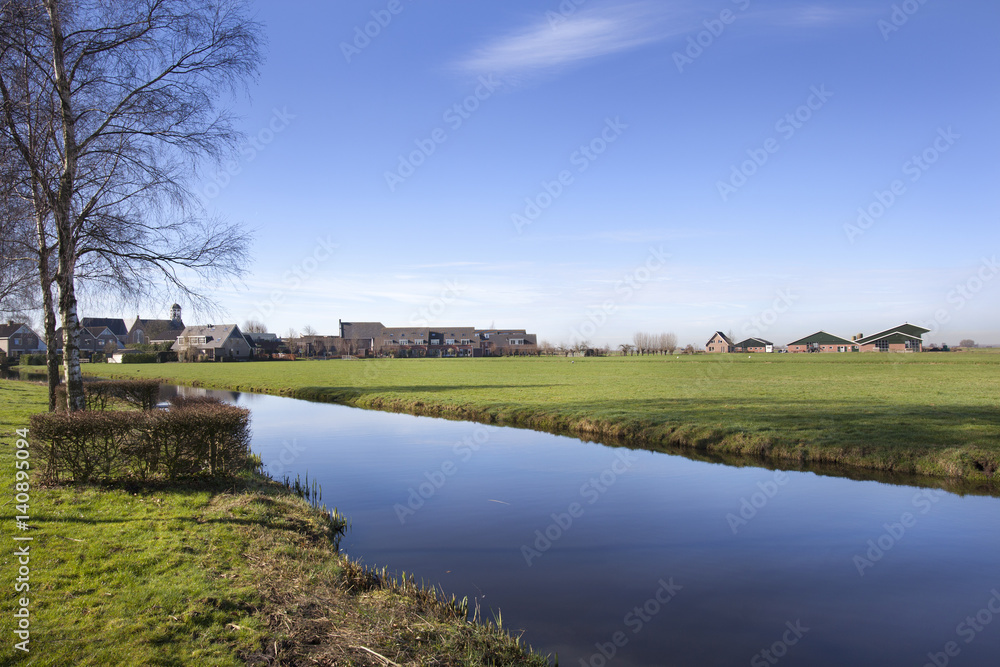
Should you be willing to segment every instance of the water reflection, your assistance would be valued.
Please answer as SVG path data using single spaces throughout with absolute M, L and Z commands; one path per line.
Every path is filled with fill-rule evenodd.
M 1000 499 L 909 486 L 744 465 L 738 467 L 522 430 L 380 412 L 242 393 L 178 389 L 219 396 L 253 408 L 254 445 L 275 477 L 307 473 L 321 482 L 325 498 L 354 522 L 341 546 L 352 556 L 416 576 L 503 613 L 504 623 L 544 652 L 558 652 L 563 665 L 691 665 L 768 664 L 833 665 L 921 665 L 953 640 L 961 647 L 962 665 L 992 665 L 1000 651 L 1000 618 L 967 641 L 955 631 L 960 622 L 986 608 L 1000 582 Z

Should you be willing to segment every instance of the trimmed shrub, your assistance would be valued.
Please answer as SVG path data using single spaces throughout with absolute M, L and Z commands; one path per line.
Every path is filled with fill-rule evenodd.
M 158 357 L 156 353 L 135 353 L 133 354 L 128 354 L 122 355 L 121 362 L 123 364 L 134 364 L 157 363 Z
M 167 411 L 91 411 L 44 413 L 31 416 L 31 435 L 40 445 L 37 450 L 44 464 L 42 476 L 48 482 L 73 481 L 77 483 L 114 481 L 125 478 L 148 479 L 158 477 L 173 479 L 205 474 L 226 476 L 251 467 L 250 447 L 251 435 L 249 410 L 215 401 L 194 401 L 189 399 L 177 402 Z
M 87 410 L 106 410 L 109 405 L 116 401 L 121 401 L 145 411 L 154 409 L 159 401 L 159 380 L 153 379 L 137 379 L 135 380 L 112 380 L 89 382 L 84 383 L 84 392 Z M 66 400 L 66 390 L 65 385 L 59 385 L 56 390 L 57 400 L 57 406 L 65 406 Z

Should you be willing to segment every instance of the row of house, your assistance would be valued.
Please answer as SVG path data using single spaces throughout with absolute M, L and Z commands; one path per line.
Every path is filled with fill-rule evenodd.
M 893 352 L 923 352 L 922 334 L 929 333 L 930 329 L 907 323 L 895 327 L 867 336 L 860 333 L 852 336 L 850 340 L 821 330 L 810 335 L 787 344 L 788 353 Z M 774 352 L 774 345 L 769 341 L 754 337 L 735 343 L 726 335 L 718 330 L 706 344 L 706 351 L 710 353 L 735 353 Z
M 347 322 L 339 321 L 339 336 L 307 335 L 284 341 L 293 354 L 312 356 L 356 356 L 365 357 L 388 356 L 460 358 L 465 357 L 534 355 L 538 353 L 537 336 L 522 329 L 477 329 L 473 327 L 387 327 L 379 322 Z M 173 348 L 181 360 L 241 360 L 254 357 L 256 350 L 274 347 L 280 340 L 273 334 L 243 333 L 236 324 L 186 327 L 177 338 Z
M 339 322 L 341 340 L 350 353 L 365 356 L 383 356 L 387 355 L 406 356 L 457 357 L 507 356 L 537 355 L 538 351 L 537 336 L 522 329 L 478 329 L 474 327 L 386 327 L 380 322 L 344 322 Z

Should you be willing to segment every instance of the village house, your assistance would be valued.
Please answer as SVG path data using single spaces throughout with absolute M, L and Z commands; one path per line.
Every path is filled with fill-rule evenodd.
M 247 360 L 252 357 L 252 348 L 236 324 L 220 325 L 209 324 L 204 326 L 190 326 L 185 328 L 177 338 L 172 348 L 178 355 L 180 361 L 200 361 Z
M 46 351 L 45 342 L 25 323 L 16 323 L 8 320 L 7 324 L 0 325 L 0 351 L 11 358 L 17 358 L 24 354 L 32 354 Z
M 907 323 L 895 327 L 864 338 L 860 333 L 855 338 L 854 344 L 863 352 L 923 352 L 922 335 L 929 332 L 929 329 Z
M 483 356 L 514 356 L 537 355 L 538 351 L 536 334 L 529 334 L 523 329 L 488 329 L 474 331 L 479 338 L 480 348 Z
M 720 331 L 717 331 L 706 344 L 706 352 L 711 353 L 728 353 L 733 352 L 733 344 L 729 337 L 724 334 Z
M 117 338 L 120 343 L 125 344 L 128 340 L 128 335 L 129 331 L 123 319 L 119 318 L 97 318 L 85 317 L 80 320 L 80 326 L 83 328 L 92 328 L 102 330 L 106 328 Z
M 815 333 L 790 343 L 787 345 L 789 353 L 812 352 L 829 353 L 857 351 L 857 346 L 851 341 L 846 339 L 826 332 L 821 330 Z
M 181 306 L 175 303 L 171 307 L 171 316 L 170 320 L 156 319 L 142 319 L 137 316 L 128 328 L 125 342 L 131 344 L 150 344 L 170 342 L 174 342 L 185 328 L 182 318 Z
M 764 339 L 751 337 L 734 345 L 733 351 L 737 353 L 773 353 L 773 343 Z
M 82 357 L 90 359 L 95 352 L 112 354 L 124 348 L 124 344 L 111 328 L 104 326 L 82 326 L 79 330 L 78 348 Z M 56 350 L 61 353 L 64 346 L 64 329 L 60 327 L 55 334 Z

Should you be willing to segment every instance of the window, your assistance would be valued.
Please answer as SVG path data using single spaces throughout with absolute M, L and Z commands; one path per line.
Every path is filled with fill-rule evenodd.
M 488 340 L 490 338 L 490 334 L 488 333 L 484 333 L 483 336 L 483 338 Z
M 524 345 L 524 339 L 509 339 L 509 344 L 512 345 Z
M 461 344 L 464 345 L 470 345 L 471 343 L 470 339 L 461 339 Z
M 441 344 L 441 340 L 439 339 L 432 339 L 430 342 L 431 345 L 439 345 Z
M 407 345 L 410 343 L 409 342 L 407 339 L 403 338 L 400 339 L 399 340 L 399 344 L 402 345 Z
M 455 339 L 446 339 L 445 342 L 446 345 L 454 345 L 455 343 Z
M 889 343 L 887 339 L 882 339 L 875 342 L 876 348 L 878 351 L 889 351 Z

